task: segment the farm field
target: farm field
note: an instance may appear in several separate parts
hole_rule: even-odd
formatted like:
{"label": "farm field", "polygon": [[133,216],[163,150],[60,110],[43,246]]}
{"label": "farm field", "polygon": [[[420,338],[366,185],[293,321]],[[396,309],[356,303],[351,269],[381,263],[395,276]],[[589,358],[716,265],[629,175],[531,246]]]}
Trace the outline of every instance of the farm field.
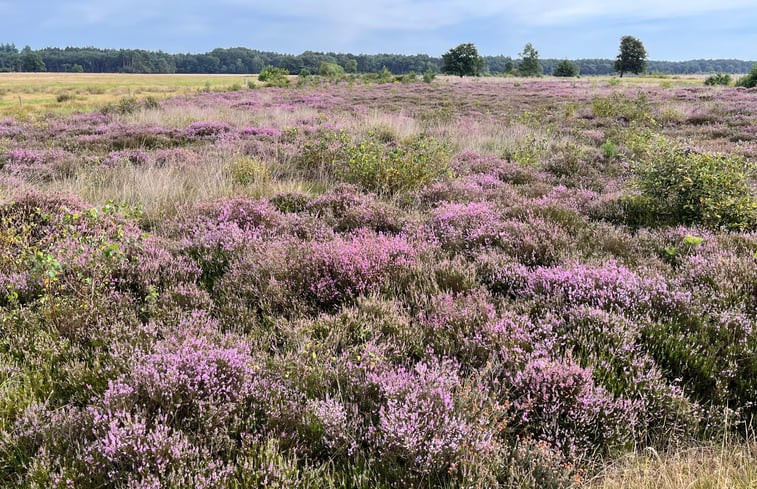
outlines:
{"label": "farm field", "polygon": [[[757,487],[754,438],[757,386],[757,89],[702,86],[702,77],[609,79],[438,78],[434,83],[333,83],[314,77],[288,88],[229,89],[243,77],[0,75],[0,221],[0,478],[9,487],[103,488],[400,487],[492,488]],[[20,112],[10,107],[22,88],[27,101]],[[57,103],[58,94],[71,92],[75,99]]]}

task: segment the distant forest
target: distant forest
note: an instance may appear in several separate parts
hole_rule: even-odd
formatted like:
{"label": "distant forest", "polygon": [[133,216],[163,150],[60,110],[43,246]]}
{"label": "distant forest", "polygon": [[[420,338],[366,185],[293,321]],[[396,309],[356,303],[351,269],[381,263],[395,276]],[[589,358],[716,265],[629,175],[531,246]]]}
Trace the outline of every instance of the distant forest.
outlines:
{"label": "distant forest", "polygon": [[[297,74],[305,69],[316,74],[323,62],[340,64],[347,72],[378,72],[384,67],[397,75],[411,72],[422,73],[429,69],[439,72],[442,59],[425,55],[327,53],[307,51],[298,55],[285,54],[242,48],[215,49],[209,52],[200,54],[172,54],[160,51],[151,51],[131,49],[101,49],[90,47],[49,48],[33,50],[28,47],[19,50],[14,44],[0,44],[0,72],[27,71],[108,73],[191,73],[214,74],[242,74],[259,73],[266,65],[288,69],[291,74]],[[732,73],[748,73],[756,62],[731,59],[706,60],[699,59],[686,61],[648,61],[647,72],[666,74]],[[578,59],[572,60],[579,68],[582,75],[608,75],[614,72],[612,59]],[[485,73],[494,74],[503,73],[510,62],[517,66],[518,60],[507,56],[484,56]],[[545,74],[551,74],[560,59],[540,59]]]}

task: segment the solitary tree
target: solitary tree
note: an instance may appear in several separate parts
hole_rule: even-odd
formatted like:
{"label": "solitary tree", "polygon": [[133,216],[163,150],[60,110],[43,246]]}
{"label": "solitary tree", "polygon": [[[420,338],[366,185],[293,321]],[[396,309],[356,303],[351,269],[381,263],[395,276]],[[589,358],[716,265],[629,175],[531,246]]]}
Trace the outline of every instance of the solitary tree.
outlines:
{"label": "solitary tree", "polygon": [[520,55],[522,59],[518,67],[518,70],[521,75],[530,77],[535,76],[541,76],[543,73],[543,69],[539,61],[539,52],[533,47],[531,43],[527,43],[524,48],[522,53]]}
{"label": "solitary tree", "polygon": [[577,66],[572,62],[568,60],[563,60],[555,67],[553,71],[553,75],[557,77],[575,77],[579,75],[579,70]]}
{"label": "solitary tree", "polygon": [[479,54],[474,44],[470,43],[465,43],[451,49],[442,56],[443,63],[442,70],[443,73],[457,75],[461,77],[468,75],[475,76],[479,76],[483,68],[484,64],[483,58]]}
{"label": "solitary tree", "polygon": [[625,72],[630,72],[638,74],[645,71],[647,62],[647,53],[641,41],[634,37],[630,36],[622,36],[620,44],[620,50],[614,64],[615,71],[622,77]]}

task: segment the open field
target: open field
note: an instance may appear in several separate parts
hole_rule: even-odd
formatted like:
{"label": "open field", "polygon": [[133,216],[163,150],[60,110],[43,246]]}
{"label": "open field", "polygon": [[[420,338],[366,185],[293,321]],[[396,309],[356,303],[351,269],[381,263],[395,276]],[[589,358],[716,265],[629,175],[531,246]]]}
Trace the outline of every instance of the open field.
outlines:
{"label": "open field", "polygon": [[[352,488],[756,488],[754,432],[757,408],[757,90],[702,86],[701,79],[587,79],[442,78],[432,83],[327,83],[316,80],[297,87],[197,93],[210,77],[222,88],[239,79],[208,76],[170,86],[171,99],[147,100],[154,76],[135,81],[127,104],[117,78],[103,77],[105,110],[77,114],[33,108],[22,117],[0,119],[0,481],[21,488],[265,487]],[[39,89],[55,94],[51,76]]]}
{"label": "open field", "polygon": [[[78,111],[93,111],[126,97],[146,98],[153,97],[160,100],[179,95],[186,95],[203,91],[225,91],[247,87],[248,82],[257,83],[257,75],[173,75],[48,73],[0,73],[0,116],[27,117],[49,113],[66,114]],[[627,85],[641,85],[678,87],[701,84],[705,76],[691,75],[656,77],[629,77],[617,82]],[[602,84],[609,82],[610,77],[589,77],[593,83]],[[491,78],[486,80],[497,83],[498,78]],[[441,79],[454,80],[454,77],[438,77]],[[292,76],[293,82],[298,77]]]}
{"label": "open field", "polygon": [[107,104],[116,102],[125,97],[154,97],[160,100],[174,96],[207,91],[225,90],[246,87],[247,83],[256,79],[256,75],[152,75],[130,74],[85,74],[63,73],[0,73],[0,116],[26,116],[50,112],[59,114],[95,110]]}

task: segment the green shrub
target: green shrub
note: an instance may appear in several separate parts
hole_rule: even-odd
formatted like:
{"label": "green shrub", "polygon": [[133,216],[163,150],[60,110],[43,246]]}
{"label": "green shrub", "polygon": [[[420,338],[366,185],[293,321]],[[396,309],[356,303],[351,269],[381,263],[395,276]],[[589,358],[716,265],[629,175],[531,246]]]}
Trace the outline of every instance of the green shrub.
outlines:
{"label": "green shrub", "polygon": [[425,83],[429,83],[433,82],[436,76],[436,74],[430,67],[424,72],[423,76],[423,80]]}
{"label": "green shrub", "polygon": [[158,99],[153,96],[148,96],[143,100],[143,104],[145,109],[152,109],[152,110],[161,108]]}
{"label": "green shrub", "polygon": [[319,73],[323,77],[331,79],[337,79],[342,78],[345,74],[344,69],[339,65],[335,63],[324,62],[321,63]]}
{"label": "green shrub", "polygon": [[568,60],[563,60],[556,66],[552,74],[557,77],[575,77],[579,75],[579,68],[575,64]]}
{"label": "green shrub", "polygon": [[606,160],[613,160],[618,158],[620,153],[619,148],[612,141],[608,140],[601,146],[601,148],[603,155]]}
{"label": "green shrub", "polygon": [[718,318],[695,315],[674,320],[657,322],[645,328],[644,333],[646,347],[670,378],[681,379],[687,394],[704,405],[726,407],[734,410],[747,422],[757,414],[757,408],[754,403],[757,393],[757,358],[754,354],[757,348],[757,334],[737,315],[725,314]]}
{"label": "green shrub", "polygon": [[736,83],[736,86],[744,87],[749,88],[753,88],[757,87],[757,64],[755,64],[751,72],[744,77],[740,78]]}
{"label": "green shrub", "polygon": [[647,95],[641,92],[638,95],[635,99],[627,97],[622,92],[614,92],[608,97],[598,97],[593,100],[592,105],[592,111],[596,117],[606,117],[610,118],[623,119],[630,122],[640,122],[645,123],[653,121],[650,114],[650,104]]}
{"label": "green shrub", "polygon": [[232,161],[227,168],[230,175],[235,184],[244,186],[252,184],[263,183],[268,182],[270,178],[270,171],[265,162],[255,158],[247,157],[241,157]]}
{"label": "green shrub", "polygon": [[394,145],[384,143],[377,137],[371,134],[361,142],[346,146],[346,159],[336,162],[336,172],[344,180],[380,194],[390,194],[407,190],[414,190],[449,174],[450,147],[431,137],[418,136]]}
{"label": "green shrub", "polygon": [[636,170],[637,174],[636,183],[647,206],[660,224],[700,224],[712,228],[751,230],[757,228],[757,199],[752,185],[755,165],[741,158],[696,152],[682,147],[658,136],[652,139],[641,154],[642,159]]}
{"label": "green shrub", "polygon": [[705,79],[704,84],[707,86],[712,86],[721,85],[726,86],[730,85],[732,79],[730,74],[724,74],[719,73],[712,75]]}
{"label": "green shrub", "polygon": [[288,70],[271,66],[266,66],[258,76],[259,81],[266,83],[266,86],[283,87],[289,85]]}

